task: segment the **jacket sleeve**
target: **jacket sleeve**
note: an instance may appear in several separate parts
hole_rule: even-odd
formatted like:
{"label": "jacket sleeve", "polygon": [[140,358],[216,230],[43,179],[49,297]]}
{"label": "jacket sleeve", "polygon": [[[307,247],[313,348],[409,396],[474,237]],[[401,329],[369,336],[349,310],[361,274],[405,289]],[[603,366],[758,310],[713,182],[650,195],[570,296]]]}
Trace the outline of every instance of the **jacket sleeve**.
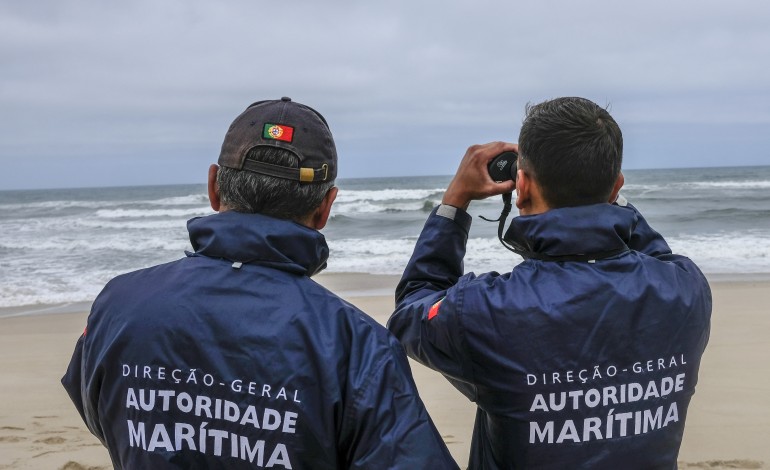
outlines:
{"label": "jacket sleeve", "polygon": [[101,442],[105,444],[105,435],[99,417],[99,403],[103,373],[103,368],[94,363],[94,337],[98,336],[99,322],[94,319],[99,318],[104,304],[103,300],[107,289],[106,287],[95,300],[88,318],[87,327],[76,343],[74,351],[66,372],[62,378],[61,382],[90,432],[96,436]]}
{"label": "jacket sleeve", "polygon": [[463,286],[476,277],[472,274],[463,276],[463,261],[471,218],[464,210],[442,205],[436,208],[430,215],[418,240],[413,254],[397,287],[396,294],[396,308],[388,323],[388,327],[401,342],[408,356],[429,367],[440,372],[460,391],[473,401],[476,397],[472,368],[463,342],[462,308]]}
{"label": "jacket sleeve", "polygon": [[396,304],[398,305],[428,296],[432,293],[444,291],[454,285],[463,274],[463,263],[471,220],[470,215],[462,209],[441,205],[434,209],[425,224],[414,250],[396,290]]}
{"label": "jacket sleeve", "polygon": [[392,336],[388,334],[389,346],[386,353],[374,367],[366,370],[367,377],[346,417],[344,437],[349,442],[342,446],[347,450],[347,469],[391,469],[419,468],[454,469],[458,467],[430,418],[419,396],[405,355],[401,346]]}
{"label": "jacket sleeve", "polygon": [[64,376],[62,377],[61,382],[75,406],[81,417],[85,423],[85,418],[83,400],[83,396],[81,392],[82,374],[82,370],[81,366],[82,362],[85,333],[79,337],[77,342],[70,362]]}

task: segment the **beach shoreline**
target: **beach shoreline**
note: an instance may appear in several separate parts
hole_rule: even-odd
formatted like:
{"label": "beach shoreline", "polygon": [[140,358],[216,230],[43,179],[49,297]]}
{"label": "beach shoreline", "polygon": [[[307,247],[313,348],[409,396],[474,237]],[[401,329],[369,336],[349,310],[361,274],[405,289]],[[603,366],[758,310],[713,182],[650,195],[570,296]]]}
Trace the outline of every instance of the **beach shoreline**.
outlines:
{"label": "beach shoreline", "polygon": [[[767,311],[770,300],[770,280],[757,276],[732,276],[722,279],[709,275],[714,301],[710,343],[703,358],[697,390],[689,409],[685,434],[680,454],[680,468],[768,468],[770,461],[770,408],[767,398],[770,394],[770,342],[770,316]],[[86,469],[111,468],[107,452],[87,430],[59,382],[66,368],[76,341],[84,328],[87,316],[87,303],[28,309],[0,309],[0,468],[47,468]],[[412,361],[412,370],[423,400],[454,457],[462,467],[466,464],[476,408],[438,374]],[[352,273],[324,273],[316,277],[319,282],[384,324],[393,310],[393,292],[399,276]]]}

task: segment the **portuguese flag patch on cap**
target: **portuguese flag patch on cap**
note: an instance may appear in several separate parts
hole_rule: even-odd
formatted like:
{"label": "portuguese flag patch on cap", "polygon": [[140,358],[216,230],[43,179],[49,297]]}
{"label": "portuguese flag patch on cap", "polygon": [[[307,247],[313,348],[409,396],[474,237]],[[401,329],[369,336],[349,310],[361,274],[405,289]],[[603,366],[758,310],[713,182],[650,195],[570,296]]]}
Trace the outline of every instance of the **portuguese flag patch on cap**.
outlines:
{"label": "portuguese flag patch on cap", "polygon": [[269,123],[265,123],[263,130],[263,138],[288,142],[292,142],[294,129],[293,127],[284,125]]}

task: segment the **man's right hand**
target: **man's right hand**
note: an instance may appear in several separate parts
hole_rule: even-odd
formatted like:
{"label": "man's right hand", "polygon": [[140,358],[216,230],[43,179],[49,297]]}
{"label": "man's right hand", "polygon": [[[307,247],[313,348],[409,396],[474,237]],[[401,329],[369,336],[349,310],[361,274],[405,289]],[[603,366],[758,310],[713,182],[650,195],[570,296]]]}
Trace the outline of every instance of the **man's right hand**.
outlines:
{"label": "man's right hand", "polygon": [[518,145],[504,142],[492,142],[481,145],[474,145],[468,148],[453,179],[450,183],[442,199],[442,204],[453,206],[466,210],[472,200],[478,200],[500,194],[511,192],[515,189],[515,181],[507,181],[500,183],[494,182],[489,175],[487,167],[490,161],[499,154],[506,151],[513,151],[518,153]]}

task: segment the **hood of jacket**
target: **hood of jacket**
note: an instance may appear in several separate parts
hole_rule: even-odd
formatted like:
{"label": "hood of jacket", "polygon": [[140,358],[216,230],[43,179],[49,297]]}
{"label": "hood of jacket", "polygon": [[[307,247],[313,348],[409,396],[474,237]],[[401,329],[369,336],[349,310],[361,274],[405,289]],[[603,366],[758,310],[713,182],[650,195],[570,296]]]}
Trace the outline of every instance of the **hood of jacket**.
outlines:
{"label": "hood of jacket", "polygon": [[195,218],[188,221],[187,226],[194,253],[188,253],[188,256],[203,256],[237,262],[267,266],[302,275],[312,276],[325,268],[329,253],[325,238],[320,232],[289,220],[278,219],[258,214],[249,214],[232,211],[225,211],[213,215]]}
{"label": "hood of jacket", "polygon": [[542,256],[557,259],[561,257],[616,253],[626,250],[634,229],[638,221],[636,212],[625,207],[603,203],[591,205],[553,209],[541,214],[515,217],[503,238],[515,247],[521,249],[525,257]]}

